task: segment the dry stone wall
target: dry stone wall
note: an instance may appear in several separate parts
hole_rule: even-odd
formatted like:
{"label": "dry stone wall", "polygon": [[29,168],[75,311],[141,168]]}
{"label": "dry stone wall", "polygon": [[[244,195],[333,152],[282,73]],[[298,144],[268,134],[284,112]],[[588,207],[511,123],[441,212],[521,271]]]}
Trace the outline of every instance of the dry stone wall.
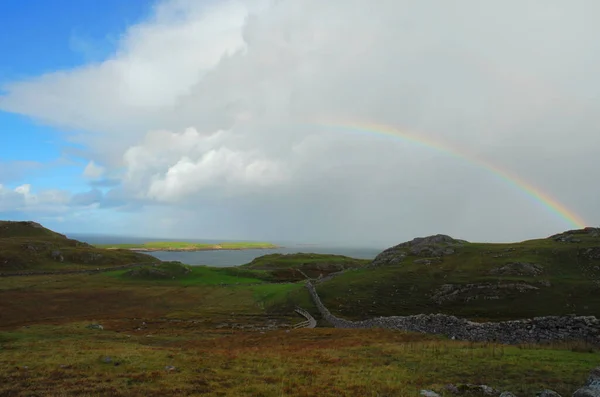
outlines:
{"label": "dry stone wall", "polygon": [[584,340],[594,344],[600,345],[600,320],[594,316],[554,316],[538,317],[530,319],[499,322],[478,323],[452,316],[440,314],[425,314],[406,316],[381,317],[360,321],[352,321],[339,318],[333,315],[321,301],[313,284],[308,281],[306,285],[315,304],[323,317],[336,328],[385,328],[435,334],[442,334],[454,339],[469,341],[485,341],[509,344],[532,343],[572,340]]}

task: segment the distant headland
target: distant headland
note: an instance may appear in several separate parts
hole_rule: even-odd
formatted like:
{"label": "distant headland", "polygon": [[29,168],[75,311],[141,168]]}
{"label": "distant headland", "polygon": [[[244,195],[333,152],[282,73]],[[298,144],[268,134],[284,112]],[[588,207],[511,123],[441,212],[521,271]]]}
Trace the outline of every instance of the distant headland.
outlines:
{"label": "distant headland", "polygon": [[271,243],[263,242],[226,242],[214,244],[212,243],[198,243],[174,241],[154,242],[120,244],[96,244],[95,247],[115,250],[118,249],[124,249],[132,251],[144,252],[165,251],[201,251],[224,250],[239,250],[262,249],[275,249],[281,247]]}

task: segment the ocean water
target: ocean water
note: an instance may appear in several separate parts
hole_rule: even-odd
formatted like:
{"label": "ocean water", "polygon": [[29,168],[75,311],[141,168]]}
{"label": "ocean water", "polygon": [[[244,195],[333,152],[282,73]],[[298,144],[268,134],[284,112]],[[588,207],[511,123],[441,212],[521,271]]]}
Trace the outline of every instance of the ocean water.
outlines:
{"label": "ocean water", "polygon": [[[315,253],[343,255],[356,258],[367,259],[372,259],[386,247],[369,247],[365,248],[351,247],[340,247],[311,244],[311,245],[286,242],[273,242],[283,248],[269,249],[235,250],[225,250],[182,252],[156,251],[147,253],[163,261],[178,261],[191,265],[205,265],[219,267],[228,267],[241,265],[251,262],[255,257],[276,253],[288,254],[295,253]],[[152,241],[169,241],[169,239],[158,239],[102,235],[68,234],[68,237],[92,244],[99,244],[140,243]],[[214,243],[225,242],[222,240],[201,240],[185,239],[191,242]]]}

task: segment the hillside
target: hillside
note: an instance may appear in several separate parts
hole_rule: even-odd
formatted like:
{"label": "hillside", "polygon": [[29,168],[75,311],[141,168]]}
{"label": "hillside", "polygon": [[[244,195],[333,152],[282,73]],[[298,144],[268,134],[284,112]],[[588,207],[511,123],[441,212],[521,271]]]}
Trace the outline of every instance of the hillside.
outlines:
{"label": "hillside", "polygon": [[600,229],[588,228],[564,232],[547,238],[507,244],[471,243],[442,235],[414,239],[385,250],[365,268],[346,272],[330,280],[318,284],[317,289],[325,304],[337,315],[351,319],[364,319],[377,316],[406,315],[425,313],[444,313],[477,320],[505,320],[547,315],[597,315],[600,311]]}
{"label": "hillside", "polygon": [[0,273],[14,273],[26,271],[57,271],[115,266],[144,262],[158,262],[158,260],[150,256],[125,250],[107,250],[94,247],[86,243],[70,239],[65,236],[45,228],[40,224],[33,222],[0,221]]}

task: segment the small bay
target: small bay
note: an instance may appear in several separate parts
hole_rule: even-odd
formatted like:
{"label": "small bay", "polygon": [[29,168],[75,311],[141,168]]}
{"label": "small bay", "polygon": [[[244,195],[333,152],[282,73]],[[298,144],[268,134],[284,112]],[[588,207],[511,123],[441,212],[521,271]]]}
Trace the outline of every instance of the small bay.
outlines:
{"label": "small bay", "polygon": [[[163,261],[177,261],[191,265],[203,265],[219,267],[225,267],[238,266],[251,262],[254,258],[265,255],[279,253],[283,254],[304,253],[337,254],[362,259],[372,259],[384,249],[379,247],[362,248],[352,247],[341,247],[313,244],[302,244],[286,242],[272,242],[281,248],[269,249],[227,250],[185,251],[156,251],[147,253]],[[131,244],[155,241],[180,241],[184,239],[159,239],[119,236],[74,234],[67,236],[91,244]],[[227,242],[223,240],[204,240],[185,239],[185,241],[203,243],[214,243]]]}

